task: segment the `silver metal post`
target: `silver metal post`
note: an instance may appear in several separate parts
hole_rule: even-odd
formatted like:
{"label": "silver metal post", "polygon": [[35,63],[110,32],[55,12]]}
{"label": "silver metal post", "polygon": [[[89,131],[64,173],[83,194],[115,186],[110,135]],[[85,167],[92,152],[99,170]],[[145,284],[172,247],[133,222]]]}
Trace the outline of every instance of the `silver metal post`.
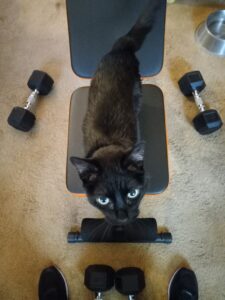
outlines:
{"label": "silver metal post", "polygon": [[135,300],[135,295],[131,295],[127,296],[130,297],[127,299],[131,300]]}
{"label": "silver metal post", "polygon": [[199,94],[197,90],[196,90],[192,93],[195,100],[195,102],[200,111],[201,112],[205,111],[205,106],[202,99]]}
{"label": "silver metal post", "polygon": [[96,296],[95,300],[103,300],[103,296],[101,292],[98,292]]}
{"label": "silver metal post", "polygon": [[31,109],[34,105],[36,103],[37,97],[39,93],[39,92],[36,88],[30,95],[27,100],[25,105],[24,108],[28,110],[32,110]]}

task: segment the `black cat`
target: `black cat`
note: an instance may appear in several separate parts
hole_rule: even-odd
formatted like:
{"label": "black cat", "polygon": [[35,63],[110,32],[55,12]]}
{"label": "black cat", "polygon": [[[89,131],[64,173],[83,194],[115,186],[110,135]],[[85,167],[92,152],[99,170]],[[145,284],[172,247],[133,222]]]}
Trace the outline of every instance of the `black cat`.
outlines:
{"label": "black cat", "polygon": [[114,225],[131,223],[138,216],[139,212],[138,208],[141,200],[145,194],[146,180],[146,176],[144,170],[144,142],[140,140],[138,127],[138,114],[140,110],[142,93],[141,88],[141,80],[139,72],[139,63],[135,55],[135,53],[141,46],[147,34],[152,28],[158,6],[150,2],[138,19],[136,23],[128,33],[117,41],[110,52],[104,56],[100,63],[90,86],[88,107],[83,124],[83,128],[84,142],[86,157],[84,158],[71,157],[71,161],[76,167],[88,197],[90,203],[102,211],[106,218],[107,222]]}

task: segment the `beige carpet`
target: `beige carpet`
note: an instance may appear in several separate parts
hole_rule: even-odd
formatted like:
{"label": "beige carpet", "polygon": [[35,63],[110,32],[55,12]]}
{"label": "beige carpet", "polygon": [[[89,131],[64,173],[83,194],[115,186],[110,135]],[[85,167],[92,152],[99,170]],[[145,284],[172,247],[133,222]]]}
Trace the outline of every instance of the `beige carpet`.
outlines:
{"label": "beige carpet", "polygon": [[[142,217],[155,217],[160,225],[168,227],[173,234],[174,240],[172,245],[115,245],[67,245],[66,236],[72,225],[78,227],[83,217],[97,217],[101,215],[83,199],[78,199],[67,191],[65,181],[68,118],[70,98],[73,91],[80,86],[88,85],[90,81],[77,78],[71,70],[65,4],[59,0],[38,1],[22,0],[0,0],[0,177],[0,300],[30,300],[37,299],[37,285],[41,270],[50,264],[57,264],[65,274],[68,281],[71,299],[93,299],[93,295],[83,286],[83,276],[85,267],[89,264],[100,263],[110,264],[116,269],[126,266],[137,266],[144,269],[146,277],[146,288],[140,299],[167,299],[167,286],[170,276],[178,266],[188,263],[196,272],[200,289],[200,299],[209,300],[225,300],[225,154],[225,128],[209,136],[200,136],[192,127],[191,120],[197,111],[194,105],[183,97],[177,87],[177,81],[184,72],[196,69],[201,70],[208,85],[204,94],[207,104],[219,110],[225,121],[225,59],[214,57],[205,52],[194,42],[194,29],[216,7],[204,6],[192,6],[177,4],[168,7],[166,30],[164,67],[160,74],[146,81],[160,86],[165,96],[169,152],[170,184],[162,195],[146,197],[142,203]],[[21,105],[28,94],[26,83],[31,71],[36,68],[46,70],[55,78],[55,88],[51,94],[41,100],[37,109],[37,122],[35,128],[29,133],[22,133],[8,126],[7,117],[13,106]],[[114,291],[107,293],[106,299],[125,299]]]}

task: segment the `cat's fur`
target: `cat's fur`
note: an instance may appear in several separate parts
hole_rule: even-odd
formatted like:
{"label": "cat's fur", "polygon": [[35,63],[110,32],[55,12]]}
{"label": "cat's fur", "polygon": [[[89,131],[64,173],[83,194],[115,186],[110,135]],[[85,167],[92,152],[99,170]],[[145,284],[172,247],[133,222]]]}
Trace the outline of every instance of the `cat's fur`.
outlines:
{"label": "cat's fur", "polygon": [[[144,142],[140,140],[138,132],[138,115],[141,105],[141,81],[139,73],[139,63],[135,55],[135,53],[141,46],[147,34],[152,28],[157,7],[150,2],[131,30],[117,41],[110,52],[104,56],[100,63],[90,86],[88,107],[83,124],[84,145],[86,154],[86,158],[71,157],[71,161],[76,167],[85,189],[90,203],[102,211],[105,216],[107,221],[112,224],[125,224],[131,222],[138,216],[139,212],[138,208],[141,200],[145,192],[146,182],[146,178],[144,170]],[[100,197],[110,202],[106,205],[101,205],[96,201]],[[128,197],[130,191],[134,196],[134,190],[139,191],[137,197],[131,199]]]}

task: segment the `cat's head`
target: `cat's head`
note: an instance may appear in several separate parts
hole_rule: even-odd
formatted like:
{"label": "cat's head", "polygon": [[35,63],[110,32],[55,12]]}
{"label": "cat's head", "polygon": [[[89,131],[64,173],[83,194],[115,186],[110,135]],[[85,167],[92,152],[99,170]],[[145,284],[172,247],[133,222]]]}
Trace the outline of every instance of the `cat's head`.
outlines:
{"label": "cat's head", "polygon": [[117,225],[128,224],[135,220],[139,213],[139,204],[145,193],[146,184],[144,170],[144,143],[139,143],[132,149],[126,152],[109,149],[107,149],[101,153],[101,155],[88,159],[84,159],[75,157],[71,157],[71,161],[76,168],[82,181],[90,203],[101,211],[105,216],[107,222],[113,225]]}

